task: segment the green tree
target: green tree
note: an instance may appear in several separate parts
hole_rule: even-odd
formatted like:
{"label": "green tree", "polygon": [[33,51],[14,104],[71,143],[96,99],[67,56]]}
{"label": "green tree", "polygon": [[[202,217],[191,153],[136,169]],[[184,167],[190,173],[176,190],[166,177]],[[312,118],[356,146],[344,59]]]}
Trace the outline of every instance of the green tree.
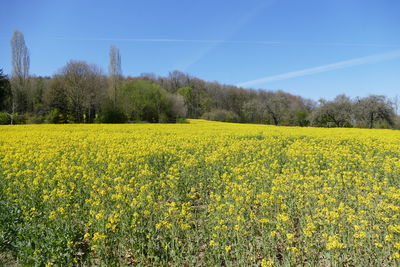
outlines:
{"label": "green tree", "polygon": [[160,122],[164,122],[165,118],[171,118],[171,104],[168,100],[168,92],[160,87],[160,86],[151,82],[143,80],[135,80],[124,83],[121,88],[121,97],[119,100],[119,104],[124,112],[130,120],[135,121]]}
{"label": "green tree", "polygon": [[9,80],[7,76],[3,74],[3,70],[1,68],[0,70],[0,112],[1,110],[5,111],[9,111],[11,104],[11,96],[12,98],[11,88]]}

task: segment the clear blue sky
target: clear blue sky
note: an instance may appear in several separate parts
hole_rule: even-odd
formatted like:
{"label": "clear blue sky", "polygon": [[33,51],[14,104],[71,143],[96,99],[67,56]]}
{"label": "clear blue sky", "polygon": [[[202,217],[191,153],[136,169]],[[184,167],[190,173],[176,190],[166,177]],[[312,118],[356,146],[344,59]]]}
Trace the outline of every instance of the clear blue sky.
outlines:
{"label": "clear blue sky", "polygon": [[10,74],[10,39],[14,30],[23,31],[31,57],[31,75],[52,75],[71,59],[98,64],[106,72],[108,68],[108,52],[110,45],[116,45],[121,50],[123,74],[134,76],[147,72],[164,75],[173,70],[177,69],[207,80],[230,84],[238,84],[246,87],[280,90],[315,99],[322,97],[330,99],[341,92],[353,97],[371,94],[382,94],[393,96],[400,93],[400,0],[277,0],[273,1],[263,0],[204,0],[200,1],[188,0],[115,0],[111,1],[97,0],[1,0],[0,35],[0,67]]}

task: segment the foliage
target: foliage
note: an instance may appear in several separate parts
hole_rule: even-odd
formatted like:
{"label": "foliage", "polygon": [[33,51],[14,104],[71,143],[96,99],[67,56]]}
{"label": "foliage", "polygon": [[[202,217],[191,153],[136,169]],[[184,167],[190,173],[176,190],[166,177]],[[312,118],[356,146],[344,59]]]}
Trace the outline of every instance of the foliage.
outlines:
{"label": "foliage", "polygon": [[189,123],[189,120],[184,118],[177,118],[176,123],[184,124]]}
{"label": "foliage", "polygon": [[342,94],[331,101],[321,100],[319,106],[312,100],[280,91],[253,90],[203,80],[177,70],[172,71],[164,78],[151,73],[146,73],[136,77],[123,77],[122,72],[120,50],[115,46],[111,46],[109,52],[109,71],[107,77],[99,67],[84,61],[70,60],[53,77],[37,77],[29,75],[30,59],[29,52],[22,32],[15,30],[11,39],[12,63],[11,82],[0,68],[0,111],[21,115],[19,122],[36,123],[48,122],[61,123],[71,122],[80,123],[107,122],[111,123],[128,121],[133,122],[156,122],[171,123],[183,118],[206,118],[210,120],[267,124],[291,126],[353,127],[378,128],[397,128],[399,102],[398,95],[391,101],[386,97],[373,95],[362,98],[352,99]]}
{"label": "foliage", "polygon": [[103,104],[103,108],[99,115],[98,123],[123,123],[127,122],[128,118],[127,117],[123,111],[117,107],[114,107],[110,102]]}
{"label": "foliage", "polygon": [[24,115],[25,119],[25,123],[28,124],[37,124],[44,123],[46,121],[46,117],[44,116],[34,114],[30,113],[25,113]]}
{"label": "foliage", "polygon": [[303,126],[309,126],[310,122],[308,118],[309,114],[308,112],[304,111],[295,111],[293,114],[293,116],[291,122],[289,122],[289,125],[293,125],[305,127]]}
{"label": "foliage", "polygon": [[68,121],[67,117],[62,113],[61,113],[59,109],[55,108],[51,110],[47,116],[46,122],[51,123],[58,124],[63,123],[67,123]]}
{"label": "foliage", "polygon": [[187,87],[183,87],[178,89],[177,93],[183,97],[186,107],[188,107],[188,112],[189,116],[193,116],[194,112],[194,97],[193,88],[188,86]]}
{"label": "foliage", "polygon": [[0,111],[3,110],[10,110],[11,104],[11,96],[12,98],[11,88],[9,80],[7,76],[3,74],[3,70],[1,68],[0,71]]}
{"label": "foliage", "polygon": [[41,266],[46,265],[115,266],[122,265],[183,266],[189,265],[212,266],[359,266],[397,266],[399,261],[400,231],[400,136],[398,131],[386,130],[338,129],[281,127],[225,123],[191,120],[189,124],[174,125],[136,124],[114,125],[41,125],[1,126],[0,161],[0,249],[15,257],[16,264]]}
{"label": "foliage", "polygon": [[163,114],[163,120],[170,120],[168,114],[170,110],[170,105],[167,97],[168,93],[158,85],[148,81],[142,80],[135,80],[124,83],[120,89],[121,93],[120,106],[129,119],[133,121],[142,120],[140,121],[155,122],[161,122],[161,118]]}
{"label": "foliage", "polygon": [[239,116],[236,114],[230,111],[224,110],[214,110],[203,114],[202,118],[208,120],[218,121],[223,122],[239,122]]}
{"label": "foliage", "polygon": [[11,123],[11,118],[9,114],[5,112],[0,112],[0,125],[7,125]]}
{"label": "foliage", "polygon": [[110,72],[107,78],[98,66],[81,61],[69,61],[61,70],[51,77],[30,77],[24,83],[27,87],[23,90],[16,86],[10,101],[10,95],[1,109],[11,114],[13,109],[26,117],[26,123],[36,123],[58,121],[54,116],[56,108],[62,117],[61,123],[71,122],[88,123],[151,122],[174,123],[183,118],[204,118],[208,120],[294,126],[345,127],[376,128],[396,128],[398,117],[395,112],[399,105],[398,99],[391,100],[383,96],[372,96],[352,99],[343,94],[330,101],[321,100],[319,104],[311,100],[280,91],[252,90],[212,82],[208,82],[178,71],[170,72],[167,77],[159,77],[153,74],[144,74],[139,77],[122,77],[121,61],[118,48],[110,47]]}
{"label": "foliage", "polygon": [[13,114],[6,113],[4,112],[0,112],[0,124],[4,124],[2,125],[9,124],[26,124],[27,119],[27,115],[25,114],[11,113]]}

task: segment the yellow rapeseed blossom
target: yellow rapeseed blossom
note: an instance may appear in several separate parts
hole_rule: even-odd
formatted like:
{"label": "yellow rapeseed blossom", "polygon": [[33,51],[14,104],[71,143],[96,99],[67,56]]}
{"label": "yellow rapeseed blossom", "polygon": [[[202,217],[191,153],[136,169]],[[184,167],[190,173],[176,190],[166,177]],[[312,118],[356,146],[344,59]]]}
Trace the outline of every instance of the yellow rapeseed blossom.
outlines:
{"label": "yellow rapeseed blossom", "polygon": [[283,265],[339,266],[355,263],[361,266],[396,266],[400,256],[400,132],[395,130],[294,127],[222,123],[191,119],[189,124],[53,125],[22,125],[0,126],[0,229],[13,233],[18,259],[24,256],[26,265],[94,265],[184,265],[194,261],[207,266],[230,265]]}
{"label": "yellow rapeseed blossom", "polygon": [[96,233],[93,234],[93,241],[97,241],[97,240],[106,238],[106,235],[101,233],[96,232]]}
{"label": "yellow rapeseed blossom", "polygon": [[264,259],[262,259],[261,264],[262,267],[270,267],[274,266],[274,262],[270,260]]}
{"label": "yellow rapeseed blossom", "polygon": [[340,242],[337,235],[333,235],[335,236],[329,236],[327,244],[327,248],[328,250],[337,249],[345,248],[347,246],[344,243]]}

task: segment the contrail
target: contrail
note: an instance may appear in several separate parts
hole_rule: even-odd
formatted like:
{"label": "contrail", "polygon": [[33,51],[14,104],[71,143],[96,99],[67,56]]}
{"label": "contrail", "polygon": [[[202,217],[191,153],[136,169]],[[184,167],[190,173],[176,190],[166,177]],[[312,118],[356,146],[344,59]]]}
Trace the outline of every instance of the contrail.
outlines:
{"label": "contrail", "polygon": [[368,43],[335,43],[313,42],[287,42],[283,41],[257,40],[242,41],[236,40],[222,40],[194,39],[153,38],[75,38],[57,37],[52,39],[58,40],[77,41],[100,41],[123,42],[132,42],[163,43],[187,43],[210,44],[238,44],[261,45],[269,45],[308,46],[336,46],[365,47],[400,47],[400,44],[390,44]]}
{"label": "contrail", "polygon": [[267,44],[265,45],[272,44],[284,44],[283,42],[273,41],[240,41],[218,40],[210,40],[188,39],[179,39],[157,38],[102,38],[65,38],[59,37],[53,39],[60,40],[85,41],[105,41],[128,42],[141,42],[164,43],[193,43],[216,44],[224,43],[233,44]]}
{"label": "contrail", "polygon": [[340,69],[361,65],[375,63],[395,59],[400,57],[400,50],[395,50],[389,52],[378,54],[362,57],[352,59],[316,67],[295,71],[277,75],[269,76],[262,78],[248,81],[237,84],[237,86],[243,87],[256,85],[258,84],[282,80],[309,75]]}

